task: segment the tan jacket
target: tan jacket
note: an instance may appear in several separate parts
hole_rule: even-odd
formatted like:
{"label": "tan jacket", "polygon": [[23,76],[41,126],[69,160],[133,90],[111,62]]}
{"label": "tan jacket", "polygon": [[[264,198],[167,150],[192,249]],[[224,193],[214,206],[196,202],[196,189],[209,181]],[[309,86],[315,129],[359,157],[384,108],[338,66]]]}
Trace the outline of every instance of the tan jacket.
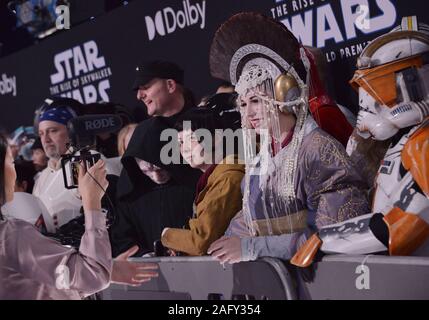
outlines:
{"label": "tan jacket", "polygon": [[205,255],[211,243],[220,238],[225,232],[231,220],[242,207],[241,181],[245,172],[244,165],[240,164],[219,164],[215,169],[208,179],[206,187],[201,191],[196,201],[196,212],[195,217],[189,221],[189,229],[180,229],[172,228],[167,230],[161,238],[163,245],[171,249],[193,255]]}

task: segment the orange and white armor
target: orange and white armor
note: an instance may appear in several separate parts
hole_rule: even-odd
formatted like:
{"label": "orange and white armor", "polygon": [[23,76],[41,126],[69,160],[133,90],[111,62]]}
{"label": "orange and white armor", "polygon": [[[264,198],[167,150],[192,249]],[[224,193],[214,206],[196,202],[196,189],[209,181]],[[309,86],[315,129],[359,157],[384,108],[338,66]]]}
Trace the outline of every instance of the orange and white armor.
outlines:
{"label": "orange and white armor", "polygon": [[403,18],[401,25],[390,32],[372,41],[364,50],[358,60],[358,69],[350,83],[359,93],[360,110],[358,115],[357,126],[358,134],[367,139],[384,140],[391,139],[391,144],[382,161],[376,177],[372,213],[322,228],[301,247],[291,261],[294,265],[305,267],[311,264],[320,249],[323,253],[366,254],[387,251],[392,255],[409,255],[424,251],[429,252],[429,26],[418,24],[416,17]]}

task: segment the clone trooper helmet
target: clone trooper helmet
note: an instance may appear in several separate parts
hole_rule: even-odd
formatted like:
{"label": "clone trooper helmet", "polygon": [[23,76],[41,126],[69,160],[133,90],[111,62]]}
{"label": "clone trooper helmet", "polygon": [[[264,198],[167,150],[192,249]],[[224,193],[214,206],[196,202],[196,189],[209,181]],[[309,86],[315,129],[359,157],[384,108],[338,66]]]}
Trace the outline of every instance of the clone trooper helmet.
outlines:
{"label": "clone trooper helmet", "polygon": [[357,69],[350,83],[359,94],[359,101],[360,109],[357,122],[358,134],[364,138],[371,137],[376,140],[386,140],[393,136],[401,129],[416,125],[429,115],[429,25],[418,24],[416,17],[407,17],[402,19],[402,24],[388,33],[377,38],[366,47],[358,59]]}

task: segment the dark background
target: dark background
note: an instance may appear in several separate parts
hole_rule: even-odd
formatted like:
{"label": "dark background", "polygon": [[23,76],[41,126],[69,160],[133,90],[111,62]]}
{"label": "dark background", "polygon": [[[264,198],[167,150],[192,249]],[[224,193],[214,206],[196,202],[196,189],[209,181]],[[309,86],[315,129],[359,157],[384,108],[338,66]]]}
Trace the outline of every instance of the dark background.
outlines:
{"label": "dark background", "polygon": [[[219,26],[233,14],[242,11],[258,11],[271,16],[271,9],[285,3],[289,5],[292,0],[283,1],[269,0],[206,0],[206,25],[203,30],[197,24],[163,36],[156,36],[154,40],[149,41],[146,28],[145,16],[155,17],[155,13],[167,7],[177,10],[182,9],[182,0],[131,0],[128,5],[122,6],[122,1],[103,2],[104,7],[95,14],[95,18],[89,21],[73,24],[70,30],[62,31],[34,44],[30,36],[23,30],[13,30],[14,18],[5,8],[6,1],[1,0],[0,19],[0,42],[3,42],[3,56],[0,60],[0,75],[17,76],[17,96],[7,95],[0,95],[0,125],[10,131],[21,125],[31,125],[34,111],[50,93],[50,75],[55,74],[54,56],[58,53],[92,40],[97,43],[100,55],[104,57],[112,72],[108,94],[110,101],[121,103],[134,108],[143,108],[143,104],[137,101],[131,88],[137,63],[142,60],[165,59],[174,61],[185,69],[185,83],[195,94],[198,99],[207,94],[213,93],[219,81],[210,77],[208,63],[208,53],[214,33]],[[357,99],[347,83],[353,73],[356,57],[345,59],[339,59],[328,64],[330,79],[329,84],[338,101],[352,110],[356,110]],[[429,20],[426,16],[427,1],[409,0],[377,0],[395,3],[397,14],[395,26],[400,23],[402,15],[417,15],[421,21]],[[366,36],[357,30],[358,37],[338,44],[330,39],[322,51],[327,52],[338,50],[343,47],[370,40],[390,30],[393,26]],[[343,24],[341,2],[350,0],[314,0],[314,6],[308,10],[314,10],[313,22],[314,28],[307,32],[317,33],[316,8],[330,3],[340,28]],[[375,0],[368,0],[372,16],[381,15]],[[190,0],[190,4],[201,3],[204,0]],[[291,12],[277,20],[281,20],[293,15]],[[304,14],[305,9],[295,14]]]}

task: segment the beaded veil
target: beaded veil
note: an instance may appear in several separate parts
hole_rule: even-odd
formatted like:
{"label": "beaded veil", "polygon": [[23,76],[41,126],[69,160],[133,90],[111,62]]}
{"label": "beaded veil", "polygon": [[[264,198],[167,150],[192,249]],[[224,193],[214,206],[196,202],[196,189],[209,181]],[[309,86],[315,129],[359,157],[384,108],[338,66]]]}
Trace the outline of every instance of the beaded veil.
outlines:
{"label": "beaded veil", "polygon": [[[300,146],[305,133],[305,125],[308,115],[308,85],[310,77],[310,64],[304,50],[293,35],[284,25],[257,13],[241,13],[232,17],[219,28],[212,43],[210,58],[211,73],[215,77],[231,81],[240,99],[250,94],[258,98],[263,106],[259,132],[255,132],[247,120],[247,108],[240,108],[244,138],[246,171],[243,192],[243,214],[251,235],[261,234],[254,222],[256,218],[250,214],[250,187],[252,176],[259,176],[259,190],[263,199],[259,214],[267,223],[266,234],[284,233],[275,224],[281,216],[291,216],[294,212],[281,212],[287,208],[292,207],[295,200],[296,170]],[[296,122],[291,140],[283,150],[279,116],[282,112],[295,114]],[[302,221],[295,222],[291,219],[287,230],[294,232],[294,225],[302,225]],[[282,86],[279,81],[285,78],[294,86]],[[258,144],[254,143],[258,138]]]}

